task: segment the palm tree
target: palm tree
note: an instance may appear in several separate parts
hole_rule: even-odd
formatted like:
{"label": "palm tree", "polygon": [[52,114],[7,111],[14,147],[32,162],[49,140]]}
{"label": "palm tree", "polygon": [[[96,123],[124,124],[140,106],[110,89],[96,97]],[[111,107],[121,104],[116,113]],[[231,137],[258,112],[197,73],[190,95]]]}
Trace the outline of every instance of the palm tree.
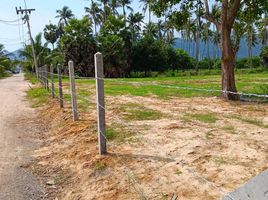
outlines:
{"label": "palm tree", "polygon": [[262,46],[263,47],[267,45],[268,39],[268,18],[263,18],[258,24],[258,33],[259,41]]}
{"label": "palm tree", "polygon": [[85,11],[90,20],[92,20],[94,24],[95,35],[97,35],[97,26],[100,25],[101,21],[102,21],[101,18],[102,18],[101,14],[103,11],[99,8],[100,4],[97,4],[99,3],[92,1],[94,0],[91,0],[91,7],[85,7]]}
{"label": "palm tree", "polygon": [[123,10],[124,19],[126,22],[126,9],[131,10],[129,11],[133,12],[133,10],[131,6],[128,6],[131,4],[132,0],[119,0],[119,4],[122,6]]}
{"label": "palm tree", "polygon": [[59,35],[59,30],[57,26],[52,24],[48,24],[50,25],[46,25],[44,29],[44,37],[48,42],[52,44],[53,49],[54,51],[54,44],[57,40],[58,39],[60,34]]}
{"label": "palm tree", "polygon": [[147,12],[148,9],[149,17],[149,24],[151,21],[151,13],[152,15],[151,8],[151,4],[152,0],[140,0],[140,2],[144,4],[142,9],[144,14]]}
{"label": "palm tree", "polygon": [[74,18],[74,15],[71,10],[70,10],[68,6],[65,6],[60,10],[55,11],[59,14],[55,17],[58,18],[59,18],[59,24],[62,24],[64,22],[65,25],[68,25],[69,18],[70,20],[73,16]]}
{"label": "palm tree", "polygon": [[143,34],[144,36],[150,38],[154,38],[154,39],[158,38],[159,33],[157,25],[151,22],[145,25],[147,26],[144,27]]}
{"label": "palm tree", "polygon": [[209,43],[210,43],[211,35],[212,35],[211,32],[210,28],[211,24],[210,22],[205,22],[207,23],[203,23],[201,29],[202,41],[204,42],[206,50],[203,51],[203,56],[205,53],[206,52],[207,57],[210,58]]}
{"label": "palm tree", "polygon": [[118,8],[119,7],[119,3],[118,0],[110,0],[109,4],[112,10],[114,16],[117,15],[118,15],[117,7]]}
{"label": "palm tree", "polygon": [[[218,31],[221,31],[216,29],[218,28],[214,25],[213,24],[212,39],[214,46],[214,58],[218,58],[219,56],[218,54],[219,50],[220,40],[220,32]],[[211,11],[211,15],[215,20],[219,21],[219,20],[221,17],[221,12],[220,7],[216,4],[215,3],[212,7]]]}
{"label": "palm tree", "polygon": [[107,18],[108,14],[107,13],[107,7],[109,6],[107,6],[109,2],[109,0],[99,0],[103,5],[103,20],[101,21],[105,22]]}
{"label": "palm tree", "polygon": [[257,43],[258,43],[257,38],[256,30],[254,24],[250,23],[248,25],[247,23],[246,30],[246,37],[248,49],[248,56],[251,58],[253,55],[253,47],[255,47]]}
{"label": "palm tree", "polygon": [[[46,58],[49,53],[49,49],[47,48],[47,44],[42,45],[42,33],[39,33],[35,38],[34,42],[34,46],[37,60],[38,66],[42,66],[48,63]],[[23,50],[20,51],[20,55],[26,58],[26,62],[31,64],[33,70],[34,72],[34,62],[32,54],[32,46],[30,45],[26,45]]]}
{"label": "palm tree", "polygon": [[127,22],[129,23],[130,31],[131,29],[132,39],[134,41],[136,41],[139,37],[141,29],[141,23],[143,23],[144,16],[140,13],[139,12],[134,14],[132,13],[131,12],[127,19]]}

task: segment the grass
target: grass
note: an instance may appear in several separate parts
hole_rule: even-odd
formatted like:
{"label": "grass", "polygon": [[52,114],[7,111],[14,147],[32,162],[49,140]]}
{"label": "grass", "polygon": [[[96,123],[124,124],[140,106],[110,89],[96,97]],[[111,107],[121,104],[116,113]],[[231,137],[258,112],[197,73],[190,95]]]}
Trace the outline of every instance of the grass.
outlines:
{"label": "grass", "polygon": [[222,129],[227,132],[231,134],[237,134],[235,127],[231,125],[225,125]]}
{"label": "grass", "polygon": [[181,170],[177,168],[175,171],[175,174],[179,176],[182,174]]}
{"label": "grass", "polygon": [[[200,91],[192,89],[184,89],[187,88],[195,88],[213,90],[221,90],[221,79],[220,75],[201,75],[197,76],[191,76],[169,77],[138,78],[127,78],[109,79],[105,79],[105,94],[112,96],[124,95],[141,96],[148,97],[153,96],[162,99],[169,99],[173,97],[185,97],[208,96],[220,96],[220,92],[212,92]],[[237,74],[236,79],[237,87],[239,92],[248,93],[252,93],[263,94],[267,93],[268,81],[268,71],[264,71],[263,73],[243,74]],[[95,86],[94,80],[86,80],[82,79],[75,81],[82,86],[87,87],[87,85]],[[65,79],[64,78],[64,82],[69,80]]]}
{"label": "grass", "polygon": [[147,108],[142,105],[134,103],[128,103],[120,106],[119,110],[122,112],[123,112],[123,118],[128,121],[132,120],[136,121],[151,120],[156,120],[161,118],[164,116],[162,112],[155,110]]}
{"label": "grass", "polygon": [[27,98],[31,101],[32,105],[32,107],[37,108],[35,107],[39,107],[45,104],[48,100],[50,96],[50,94],[47,90],[43,88],[40,88],[36,87],[38,88],[33,88],[27,91]]}
{"label": "grass", "polygon": [[236,115],[232,117],[234,117],[234,118],[246,123],[257,126],[263,128],[268,128],[268,124],[264,124],[263,121],[255,118],[249,117],[243,117],[238,115]]}
{"label": "grass", "polygon": [[36,77],[35,74],[29,73],[25,73],[24,76],[25,80],[27,80],[32,84],[34,85],[35,84],[38,82]]}
{"label": "grass", "polygon": [[216,116],[214,115],[216,114],[210,113],[198,113],[194,114],[188,114],[184,115],[182,119],[187,122],[195,120],[195,121],[199,121],[205,123],[216,123],[217,119],[218,120]]}
{"label": "grass", "polygon": [[104,170],[107,166],[103,163],[101,161],[97,161],[94,166],[94,170],[96,171],[100,171]]}
{"label": "grass", "polygon": [[129,142],[131,143],[136,142],[139,140],[133,136],[135,136],[135,133],[128,129],[130,127],[126,126],[123,126],[119,124],[113,123],[107,127],[106,134],[106,138],[107,136],[108,141],[114,141],[118,143]]}

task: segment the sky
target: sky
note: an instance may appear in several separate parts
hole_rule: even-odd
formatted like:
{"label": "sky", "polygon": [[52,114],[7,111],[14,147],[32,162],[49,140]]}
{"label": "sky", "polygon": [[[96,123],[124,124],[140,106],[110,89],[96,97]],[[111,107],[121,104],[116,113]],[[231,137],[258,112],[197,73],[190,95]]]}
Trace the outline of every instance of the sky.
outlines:
{"label": "sky", "polygon": [[[55,18],[56,14],[56,10],[60,9],[65,5],[71,8],[71,9],[77,18],[81,18],[84,14],[84,7],[89,6],[89,1],[85,0],[26,0],[27,8],[33,8],[37,11],[32,12],[30,16],[30,22],[33,36],[37,35],[38,33],[43,31],[45,25],[51,22],[56,24],[59,20]],[[21,48],[23,42],[29,43],[29,36],[26,34],[28,33],[26,25],[22,25],[22,21],[20,19],[20,27],[17,22],[9,24],[2,22],[1,20],[8,21],[13,21],[18,19],[18,15],[16,13],[15,7],[20,7],[25,8],[24,0],[1,0],[0,16],[0,43],[4,44],[5,48],[10,52],[14,51]],[[138,0],[133,0],[132,6],[136,12],[138,11],[142,12],[142,7]]]}

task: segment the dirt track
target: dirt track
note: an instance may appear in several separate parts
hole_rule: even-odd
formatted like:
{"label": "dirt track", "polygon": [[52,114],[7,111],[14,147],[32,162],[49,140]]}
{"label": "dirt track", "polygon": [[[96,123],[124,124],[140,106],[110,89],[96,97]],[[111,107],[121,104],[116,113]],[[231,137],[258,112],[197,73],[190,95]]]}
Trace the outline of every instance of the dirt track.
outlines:
{"label": "dirt track", "polygon": [[38,128],[32,125],[31,123],[35,116],[34,111],[28,104],[25,99],[25,91],[28,87],[28,83],[24,79],[22,74],[1,80],[0,81],[0,199],[6,200],[39,199],[42,193],[42,189],[38,185],[38,183],[34,177],[27,168],[31,159],[30,155],[37,145],[38,143],[35,133]]}

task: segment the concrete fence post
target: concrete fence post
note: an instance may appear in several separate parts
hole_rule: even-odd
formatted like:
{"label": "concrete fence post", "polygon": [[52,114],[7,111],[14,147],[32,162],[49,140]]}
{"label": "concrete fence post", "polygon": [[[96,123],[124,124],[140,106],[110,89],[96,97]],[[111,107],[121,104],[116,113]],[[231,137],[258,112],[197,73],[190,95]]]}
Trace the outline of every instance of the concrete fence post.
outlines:
{"label": "concrete fence post", "polygon": [[54,89],[55,91],[54,84],[54,67],[52,63],[50,66],[50,72],[51,86],[51,92],[52,98],[56,98],[55,97]]}
{"label": "concrete fence post", "polygon": [[77,102],[76,95],[75,80],[74,69],[74,65],[73,61],[70,61],[68,62],[69,70],[70,85],[71,93],[72,105],[73,121],[77,121],[79,117],[78,118]]}
{"label": "concrete fence post", "polygon": [[62,78],[61,65],[59,64],[57,65],[58,77],[59,95],[60,108],[63,108],[63,102],[64,104],[63,99],[63,93],[62,82]]}
{"label": "concrete fence post", "polygon": [[99,154],[102,155],[106,153],[107,153],[106,129],[105,118],[105,111],[104,92],[104,82],[103,77],[104,79],[103,70],[103,57],[101,53],[96,53],[95,56],[95,68],[96,88],[96,94],[97,108],[98,128],[98,134]]}
{"label": "concrete fence post", "polygon": [[48,91],[49,90],[49,86],[48,75],[48,67],[49,66],[45,65],[45,87]]}

